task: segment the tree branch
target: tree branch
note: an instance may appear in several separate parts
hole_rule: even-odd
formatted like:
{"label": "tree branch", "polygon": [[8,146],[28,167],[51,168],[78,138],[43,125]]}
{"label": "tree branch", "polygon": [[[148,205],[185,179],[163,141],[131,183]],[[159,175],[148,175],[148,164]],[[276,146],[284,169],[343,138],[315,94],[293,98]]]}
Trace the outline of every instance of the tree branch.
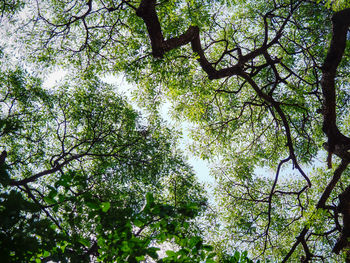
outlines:
{"label": "tree branch", "polygon": [[349,163],[343,160],[339,166],[338,166],[333,175],[332,179],[327,186],[324,191],[322,195],[317,204],[316,208],[325,208],[327,199],[328,199],[335,186],[341,177],[342,173],[344,172],[347,167]]}
{"label": "tree branch", "polygon": [[335,82],[336,72],[345,50],[347,32],[350,25],[350,7],[334,14],[332,18],[333,26],[333,35],[327,55],[322,66],[322,75],[321,84],[323,96],[323,130],[328,138],[328,150],[331,154],[334,152],[336,145],[342,145],[342,148],[350,148],[350,139],[342,134],[339,130],[336,123],[336,95]]}

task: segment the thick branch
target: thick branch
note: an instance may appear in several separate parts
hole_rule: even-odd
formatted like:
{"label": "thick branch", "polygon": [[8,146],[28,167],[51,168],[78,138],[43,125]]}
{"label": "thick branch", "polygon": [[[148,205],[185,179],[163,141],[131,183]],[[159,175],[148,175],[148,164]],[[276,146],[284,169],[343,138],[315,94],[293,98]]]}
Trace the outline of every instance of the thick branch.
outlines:
{"label": "thick branch", "polygon": [[142,18],[144,21],[146,25],[149,35],[151,43],[153,56],[157,58],[159,57],[163,57],[164,53],[164,38],[161,29],[160,23],[157,15],[155,10],[156,0],[142,0],[139,7],[136,11],[136,15]]}
{"label": "thick branch", "polygon": [[240,64],[227,68],[219,70],[216,70],[212,65],[207,59],[202,48],[199,34],[199,30],[196,39],[195,37],[191,43],[191,44],[193,51],[199,56],[198,60],[202,68],[207,74],[209,79],[218,79],[230,76],[236,75],[241,71],[242,65]]}
{"label": "thick branch", "polygon": [[32,176],[18,181],[14,180],[11,180],[9,184],[9,185],[14,186],[26,185],[28,183],[33,182],[42,177],[46,175],[54,173],[58,171],[64,167],[64,166],[72,161],[80,158],[84,156],[84,154],[78,154],[80,155],[75,155],[61,163],[52,168],[36,174]]}
{"label": "thick branch", "polygon": [[325,189],[316,207],[319,208],[325,208],[326,202],[335,186],[341,177],[342,173],[344,172],[348,165],[348,162],[342,161],[335,171],[331,181],[329,183]]}
{"label": "thick branch", "polygon": [[350,245],[349,239],[350,237],[350,186],[348,186],[344,191],[344,192],[339,195],[339,200],[338,211],[343,214],[343,226],[340,237],[335,245],[334,244],[333,251],[334,253],[339,254],[340,251]]}
{"label": "thick branch", "polygon": [[266,36],[262,46],[245,55],[240,55],[237,64],[231,67],[218,70],[214,68],[212,64],[207,59],[205,55],[201,44],[199,30],[198,26],[190,26],[188,30],[180,36],[165,40],[162,31],[158,16],[155,8],[156,4],[156,0],[142,0],[139,7],[136,11],[137,16],[141,17],[145,23],[147,28],[148,34],[150,38],[152,50],[152,55],[156,58],[162,58],[165,52],[166,52],[184,45],[191,43],[192,49],[199,56],[198,60],[202,68],[208,75],[209,79],[218,79],[230,76],[237,75],[239,71],[243,68],[244,63],[255,58],[265,53],[268,48],[277,43],[282,34],[282,31],[287,22],[290,14],[274,38],[267,44],[267,38]]}
{"label": "thick branch", "polygon": [[338,67],[343,56],[346,44],[346,37],[350,22],[350,9],[345,9],[345,10],[335,13],[332,18],[333,26],[333,33],[331,43],[326,57],[322,67],[322,76],[321,83],[323,95],[323,130],[328,138],[328,152],[333,153],[336,144],[350,147],[350,139],[342,134],[339,130],[336,124],[336,97],[335,80],[337,67]]}
{"label": "thick branch", "polygon": [[297,239],[295,243],[293,245],[289,252],[285,257],[282,262],[282,263],[287,262],[294,252],[297,247],[305,238],[306,234],[307,234],[309,229],[307,227],[303,227],[305,228],[301,231],[300,235],[295,239]]}
{"label": "thick branch", "polygon": [[0,155],[0,166],[3,166],[5,164],[5,160],[7,156],[7,153],[5,149]]}
{"label": "thick branch", "polygon": [[[322,76],[321,83],[323,95],[323,130],[328,138],[328,143],[324,146],[329,153],[328,160],[331,160],[332,153],[334,153],[342,159],[342,162],[335,172],[331,182],[327,186],[317,206],[319,208],[324,207],[327,200],[340,177],[350,161],[350,154],[348,150],[350,147],[350,138],[347,137],[340,132],[337,126],[336,119],[336,93],[335,80],[338,67],[343,57],[346,45],[346,38],[350,23],[350,10],[349,8],[334,14],[332,18],[333,27],[332,38],[329,49],[322,68]],[[340,202],[338,208],[339,212],[343,214],[343,228],[339,239],[333,248],[333,252],[337,254],[343,249],[349,246],[348,238],[350,237],[350,187],[347,188],[339,197]]]}

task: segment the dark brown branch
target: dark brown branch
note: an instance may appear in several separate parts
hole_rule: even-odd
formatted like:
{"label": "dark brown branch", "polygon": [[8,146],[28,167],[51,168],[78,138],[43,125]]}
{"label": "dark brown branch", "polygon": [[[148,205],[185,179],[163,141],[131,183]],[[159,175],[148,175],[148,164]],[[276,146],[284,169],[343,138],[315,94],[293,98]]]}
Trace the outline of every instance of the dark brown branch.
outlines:
{"label": "dark brown branch", "polygon": [[[328,52],[322,67],[322,75],[321,84],[323,96],[323,132],[328,136],[328,141],[324,146],[329,153],[327,158],[329,168],[331,165],[331,159],[333,153],[341,158],[342,162],[334,173],[332,180],[328,185],[323,194],[317,206],[319,208],[324,207],[327,200],[336,184],[350,161],[350,155],[348,151],[350,147],[350,139],[339,131],[336,121],[336,92],[335,81],[337,70],[345,51],[347,33],[350,25],[350,9],[348,8],[334,14],[332,18],[333,27],[332,30],[332,38]],[[348,238],[350,237],[350,187],[347,187],[345,191],[339,195],[340,202],[338,208],[339,212],[343,214],[343,226],[340,237],[333,248],[333,252],[337,254],[343,249],[349,246]]]}
{"label": "dark brown branch", "polygon": [[[334,173],[333,177],[331,181],[327,186],[317,204],[316,208],[321,208],[326,209],[326,202],[339,179],[340,179],[342,174],[347,167],[348,163],[349,162],[342,161]],[[287,262],[288,260],[294,252],[298,245],[302,242],[304,242],[305,237],[309,229],[305,227],[301,232],[297,240],[293,245],[288,254],[287,254],[282,262]],[[344,244],[342,241],[345,239],[340,239],[341,241],[339,246]]]}
{"label": "dark brown branch", "polygon": [[285,115],[278,102],[273,99],[272,96],[270,96],[259,89],[258,85],[252,79],[249,75],[242,71],[238,74],[247,81],[255,91],[258,95],[260,97],[266,101],[267,103],[271,104],[278,114],[282,120],[286,135],[287,139],[287,146],[289,150],[290,158],[292,159],[294,167],[296,168],[305,179],[307,181],[308,187],[311,187],[311,182],[307,175],[305,173],[301,168],[297,160],[294,150],[290,127],[287,119]]}
{"label": "dark brown branch", "polygon": [[342,134],[339,130],[336,123],[336,95],[335,82],[336,72],[345,50],[347,32],[350,24],[350,9],[345,9],[345,10],[335,13],[332,18],[333,26],[333,33],[331,43],[326,57],[322,67],[322,76],[321,83],[323,95],[323,130],[328,138],[328,152],[333,153],[336,145],[342,145],[348,149],[350,146],[350,139]]}
{"label": "dark brown branch", "polygon": [[156,0],[142,0],[139,7],[136,11],[136,15],[142,18],[144,21],[146,25],[149,35],[151,43],[152,49],[152,53],[155,58],[159,58],[163,57],[164,53],[164,38],[161,29],[160,23],[157,15],[155,10]]}
{"label": "dark brown branch", "polygon": [[290,155],[289,157],[283,160],[281,160],[279,164],[275,175],[275,179],[269,195],[268,202],[268,220],[265,232],[266,234],[266,238],[264,248],[265,251],[266,249],[266,245],[268,234],[272,219],[271,220],[272,202],[273,202],[272,200],[279,177],[280,171],[283,164],[287,162],[291,159]]}
{"label": "dark brown branch", "polygon": [[41,204],[36,198],[31,191],[27,184],[24,184],[24,186],[25,190],[24,190],[27,194],[45,213],[55,224],[62,232],[63,230],[58,221],[49,213],[45,207],[41,205]]}
{"label": "dark brown branch", "polygon": [[336,243],[333,248],[333,252],[337,254],[343,249],[350,246],[349,237],[350,239],[350,186],[348,186],[344,191],[344,192],[339,195],[339,200],[338,211],[343,214],[343,226],[340,237]]}
{"label": "dark brown branch", "polygon": [[0,155],[0,166],[3,166],[5,163],[5,159],[6,161],[7,153],[5,149]]}
{"label": "dark brown branch", "polygon": [[344,172],[348,165],[348,162],[342,161],[335,171],[331,181],[329,182],[322,195],[316,207],[317,208],[325,208],[327,199],[328,199],[335,186],[341,177],[342,173]]}
{"label": "dark brown branch", "polygon": [[307,243],[307,240],[305,239],[305,235],[302,239],[301,237],[301,241],[300,241],[303,247],[305,253],[305,257],[301,259],[301,261],[302,263],[306,263],[310,261],[313,256],[313,254],[311,253]]}
{"label": "dark brown branch", "polygon": [[[323,95],[323,130],[328,138],[328,143],[324,145],[329,154],[330,159],[333,152],[343,160],[335,171],[332,180],[327,186],[317,204],[317,208],[326,208],[326,202],[334,188],[350,161],[348,150],[350,146],[350,139],[341,133],[338,128],[336,122],[336,95],[335,82],[336,72],[344,53],[345,48],[347,31],[350,25],[350,9],[345,9],[345,10],[335,13],[332,18],[333,26],[333,33],[331,43],[326,58],[322,67],[322,76],[321,83]],[[338,253],[344,248],[350,245],[347,240],[350,236],[350,204],[348,200],[350,200],[350,186],[339,196],[340,202],[339,209],[343,216],[343,228],[341,236],[333,249],[333,252]],[[298,239],[282,262],[286,262],[294,252],[297,246],[304,238],[308,230],[304,228],[299,237],[303,239]]]}
{"label": "dark brown branch", "polygon": [[199,30],[198,26],[190,26],[188,30],[180,36],[165,40],[162,31],[158,16],[155,8],[156,4],[156,0],[142,0],[139,7],[136,11],[136,15],[142,18],[146,25],[152,48],[152,55],[156,58],[162,58],[166,52],[184,45],[191,43],[192,49],[199,57],[198,60],[202,68],[208,75],[208,79],[218,79],[230,76],[237,75],[247,61],[251,60],[265,53],[268,48],[277,43],[282,34],[282,32],[291,14],[286,19],[274,38],[268,43],[267,30],[262,46],[245,55],[240,55],[237,64],[231,67],[218,70],[214,68],[212,64],[207,59],[201,44]]}
{"label": "dark brown branch", "polygon": [[199,56],[198,60],[202,68],[207,74],[209,79],[218,79],[230,76],[236,75],[241,71],[242,65],[240,64],[227,68],[219,70],[216,70],[212,65],[207,59],[202,48],[199,33],[199,28],[198,30],[198,34],[193,40],[191,43],[192,48],[195,53]]}
{"label": "dark brown branch", "polygon": [[154,0],[143,0],[140,5],[136,12],[137,16],[141,17],[145,23],[147,28],[151,43],[152,51],[152,55],[156,58],[163,58],[164,53],[176,48],[187,44],[191,42],[195,37],[199,36],[199,28],[195,26],[191,26],[185,33],[177,37],[172,38],[168,40],[165,40],[162,32],[160,23],[155,9],[156,1]]}
{"label": "dark brown branch", "polygon": [[70,158],[50,169],[43,171],[32,176],[21,180],[15,181],[17,180],[11,180],[9,184],[9,185],[14,186],[26,185],[28,183],[33,182],[42,177],[49,174],[52,174],[58,171],[64,167],[64,166],[72,161],[80,158],[84,156],[86,154],[82,154],[78,155],[74,155]]}
{"label": "dark brown branch", "polygon": [[289,252],[285,257],[281,263],[288,262],[289,259],[294,252],[297,247],[299,244],[300,243],[304,240],[307,233],[309,229],[306,227],[304,227],[304,228],[301,232],[299,236],[296,238],[297,240],[293,245]]}

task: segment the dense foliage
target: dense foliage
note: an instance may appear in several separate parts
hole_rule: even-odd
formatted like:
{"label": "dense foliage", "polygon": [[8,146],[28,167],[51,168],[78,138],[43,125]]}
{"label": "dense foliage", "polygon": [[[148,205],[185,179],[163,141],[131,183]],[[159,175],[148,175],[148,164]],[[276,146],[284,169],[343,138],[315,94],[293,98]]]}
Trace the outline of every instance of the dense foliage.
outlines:
{"label": "dense foliage", "polygon": [[[14,1],[0,5],[4,27],[2,48],[18,56],[3,61],[15,60],[23,67],[3,70],[1,79],[2,129],[2,199],[4,253],[11,258],[54,260],[90,260],[94,257],[105,262],[158,260],[157,248],[166,240],[174,248],[166,252],[163,262],[248,261],[245,253],[234,252],[247,250],[251,258],[268,262],[341,262],[350,259],[350,191],[348,166],[350,162],[349,113],[349,40],[350,10],[348,1],[253,0],[249,1],[158,1],[154,0]],[[166,99],[172,103],[173,117],[179,121],[188,120],[193,124],[191,151],[213,163],[212,173],[216,180],[213,203],[207,208],[205,194],[181,156],[176,150],[175,135],[157,119],[159,107]],[[136,100],[149,112],[149,119],[141,119],[111,87],[101,82],[99,76],[122,74],[137,87],[134,92]],[[55,89],[44,90],[39,80],[56,67],[62,67],[71,72],[69,77]],[[26,67],[32,74],[23,72]]]}
{"label": "dense foliage", "polygon": [[2,151],[1,198],[1,258],[6,261],[25,262],[36,259],[62,261],[86,261],[93,255],[103,262],[124,261],[135,262],[148,257],[157,258],[157,248],[149,245],[153,242],[163,243],[174,238],[180,243],[189,240],[189,249],[197,245],[197,249],[183,254],[189,257],[193,254],[200,258],[202,247],[197,243],[201,240],[192,230],[190,219],[194,218],[206,202],[192,172],[181,156],[174,148],[174,142],[168,129],[162,128],[161,123],[145,123],[131,107],[107,85],[102,83],[96,78],[86,75],[70,79],[55,90],[46,91],[42,89],[40,81],[18,69],[2,71],[1,84],[2,129],[1,144],[6,150]]}

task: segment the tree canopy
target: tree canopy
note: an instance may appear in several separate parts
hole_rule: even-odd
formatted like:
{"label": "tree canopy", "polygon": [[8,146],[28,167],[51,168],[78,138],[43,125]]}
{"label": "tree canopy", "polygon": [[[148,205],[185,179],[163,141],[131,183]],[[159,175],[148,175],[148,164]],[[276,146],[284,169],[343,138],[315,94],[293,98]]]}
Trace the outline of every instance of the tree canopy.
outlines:
{"label": "tree canopy", "polygon": [[[14,0],[0,3],[2,23],[1,116],[1,218],[2,252],[9,260],[76,261],[97,259],[104,262],[138,262],[153,259],[162,262],[250,262],[247,257],[265,262],[350,262],[350,177],[348,166],[350,161],[349,112],[349,49],[350,3],[344,0],[312,1],[287,0],[215,1],[97,0],[77,1],[73,0],[21,1]],[[180,122],[185,120],[193,124],[191,152],[212,163],[212,174],[216,180],[212,201],[207,204],[206,194],[176,146],[176,134],[159,120],[159,108],[165,100],[171,103],[173,117]],[[107,74],[122,75],[135,86],[134,97],[150,114],[143,120],[112,87],[102,82],[100,77]],[[65,68],[71,75],[56,87],[48,90],[42,87],[42,79],[57,67]],[[161,260],[156,252],[165,240],[179,249],[169,250]]]}

